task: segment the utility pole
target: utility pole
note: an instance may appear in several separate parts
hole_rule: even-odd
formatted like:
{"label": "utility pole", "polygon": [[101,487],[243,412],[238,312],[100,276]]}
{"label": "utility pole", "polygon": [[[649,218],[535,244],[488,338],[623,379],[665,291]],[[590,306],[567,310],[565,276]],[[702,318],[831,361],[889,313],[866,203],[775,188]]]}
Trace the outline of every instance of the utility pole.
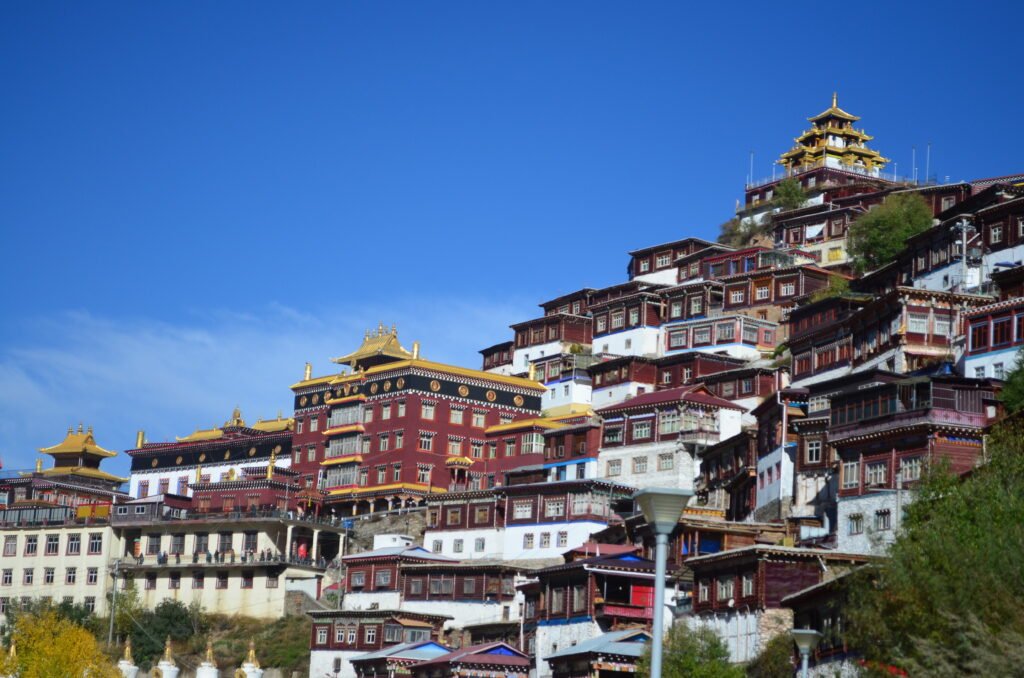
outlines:
{"label": "utility pole", "polygon": [[116,559],[114,563],[113,580],[113,587],[112,598],[109,613],[108,646],[112,646],[113,640],[114,621],[116,606],[118,583],[118,576],[120,559]]}

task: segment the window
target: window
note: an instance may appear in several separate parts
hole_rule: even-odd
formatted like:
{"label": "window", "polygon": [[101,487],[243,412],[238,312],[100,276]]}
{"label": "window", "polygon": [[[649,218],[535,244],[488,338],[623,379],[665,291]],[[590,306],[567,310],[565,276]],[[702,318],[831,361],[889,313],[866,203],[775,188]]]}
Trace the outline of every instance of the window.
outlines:
{"label": "window", "polygon": [[669,317],[674,319],[682,317],[683,309],[683,305],[681,301],[674,301],[670,304]]}
{"label": "window", "polygon": [[169,576],[168,588],[172,590],[176,590],[180,589],[181,576],[179,572],[171,572]]}
{"label": "window", "polygon": [[982,348],[988,346],[988,325],[985,324],[971,326],[971,350]]}
{"label": "window", "polygon": [[729,323],[723,323],[716,325],[716,335],[718,341],[733,341],[735,338],[735,324],[731,322]]}
{"label": "window", "polygon": [[934,335],[940,337],[946,337],[950,336],[951,330],[951,318],[948,316],[936,316],[934,319]]}
{"label": "window", "polygon": [[852,514],[848,516],[848,533],[851,535],[863,534],[863,516],[860,514]]}
{"label": "window", "polygon": [[632,326],[639,324],[639,309],[634,308],[629,310],[628,315],[629,320],[629,324]]}
{"label": "window", "polygon": [[434,540],[432,543],[432,552],[437,553],[442,552],[443,548],[443,540]]}
{"label": "window", "polygon": [[397,404],[397,417],[404,417],[406,413],[406,406],[405,401],[399,401]]}
{"label": "window", "polygon": [[328,627],[324,626],[317,626],[317,644],[321,645],[325,645],[328,640]]}
{"label": "window", "polygon": [[38,548],[38,537],[34,535],[30,535],[26,537],[25,553],[23,554],[26,556],[32,556],[37,554]]}
{"label": "window", "polygon": [[34,581],[34,568],[27,568],[23,570],[23,585],[32,585]]}
{"label": "window", "polygon": [[534,533],[527,533],[529,534],[524,534],[523,545],[524,550],[529,550],[534,548]]}
{"label": "window", "polygon": [[661,435],[679,432],[680,428],[680,423],[681,419],[678,410],[663,410],[659,412],[659,421],[658,430]]}
{"label": "window", "polygon": [[381,420],[390,420],[392,413],[392,408],[391,403],[385,403],[381,405]]}
{"label": "window", "polygon": [[703,305],[703,297],[693,297],[690,301],[690,315],[698,315],[702,313]]}
{"label": "window", "polygon": [[486,424],[485,423],[485,413],[476,411],[472,412],[472,426],[478,428],[484,428]]}
{"label": "window", "polygon": [[865,478],[867,485],[871,486],[884,485],[886,481],[887,471],[887,464],[884,462],[873,462],[865,465]]}
{"label": "window", "polygon": [[533,506],[531,501],[526,500],[522,501],[515,501],[513,505],[513,517],[518,520],[531,518]]}
{"label": "window", "polygon": [[486,538],[476,538],[475,541],[474,548],[475,552],[483,552],[486,547]]}
{"label": "window", "polygon": [[77,569],[74,567],[67,567],[66,570],[65,583],[70,585],[76,583],[77,579]]}
{"label": "window", "polygon": [[806,450],[806,459],[807,463],[820,463],[822,454],[822,440],[810,440],[806,442],[805,452]]}
{"label": "window", "polygon": [[103,537],[102,533],[93,533],[89,535],[88,555],[98,555],[102,553],[102,547]]}
{"label": "window", "polygon": [[91,612],[95,612],[95,606],[96,598],[92,596],[88,596],[84,598],[84,606],[87,611]]}
{"label": "window", "polygon": [[4,569],[2,572],[2,586],[8,586],[12,585],[13,581],[13,569]]}
{"label": "window", "polygon": [[596,319],[596,324],[595,333],[604,333],[607,329],[607,320],[606,316],[601,316]]}
{"label": "window", "polygon": [[651,438],[651,421],[640,421],[632,423],[632,436],[633,440]]}
{"label": "window", "polygon": [[17,536],[10,535],[5,537],[3,555],[6,556],[15,556],[17,552]]}
{"label": "window", "polygon": [[363,410],[363,423],[369,423],[373,421],[373,405],[366,405]]}
{"label": "window", "polygon": [[433,432],[421,432],[419,436],[419,446],[420,450],[425,451],[432,451],[432,446]]}
{"label": "window", "polygon": [[550,548],[551,540],[551,536],[549,532],[543,532],[540,536],[540,548]]}
{"label": "window", "polygon": [[657,467],[659,471],[672,470],[674,467],[674,457],[672,453],[662,453],[658,455]]}
{"label": "window", "polygon": [[358,571],[350,573],[350,588],[361,588],[365,586],[365,572],[361,571]]}
{"label": "window", "polygon": [[740,289],[741,290],[730,290],[730,302],[735,304],[744,302],[744,290]]}
{"label": "window", "polygon": [[643,455],[632,458],[632,468],[634,474],[647,473],[648,459],[646,455]]}
{"label": "window", "polygon": [[223,590],[228,589],[228,573],[224,571],[221,571],[216,573],[216,589]]}
{"label": "window", "polygon": [[1004,363],[993,363],[993,375],[995,379],[1001,380],[1005,379],[1005,372]]}
{"label": "window", "polygon": [[671,265],[671,252],[667,253],[661,253],[656,256],[655,264],[656,268],[663,268],[667,267]]}
{"label": "window", "polygon": [[378,448],[381,452],[389,450],[389,443],[390,441],[388,433],[378,434]]}
{"label": "window", "polygon": [[1003,228],[1002,224],[997,224],[990,227],[990,240],[991,244],[997,244],[1002,242],[1003,238]]}
{"label": "window", "polygon": [[464,409],[460,408],[454,408],[454,407],[449,410],[449,420],[451,424],[456,424],[460,425],[463,424],[464,414]]}
{"label": "window", "polygon": [[44,568],[44,584],[53,584],[55,576],[55,568]]}
{"label": "window", "polygon": [[59,535],[48,535],[46,538],[45,551],[45,555],[59,555]]}
{"label": "window", "polygon": [[613,330],[617,329],[621,329],[624,325],[624,314],[622,310],[618,310],[611,313],[611,327]]}
{"label": "window", "polygon": [[391,582],[391,571],[386,569],[375,572],[375,588],[382,588],[390,586]]}
{"label": "window", "polygon": [[1007,344],[1012,341],[1012,332],[1011,319],[1007,318],[994,321],[992,331],[992,345],[997,346]]}
{"label": "window", "polygon": [[742,597],[748,597],[754,594],[754,574],[744,574],[742,577]]}
{"label": "window", "polygon": [[687,344],[688,331],[684,329],[682,330],[677,330],[669,332],[669,348],[685,348]]}
{"label": "window", "polygon": [[650,269],[650,259],[643,259],[638,261],[638,270],[642,273],[648,272]]}
{"label": "window", "polygon": [[731,577],[720,577],[717,581],[717,597],[719,601],[726,601],[734,597],[734,586],[735,580]]}
{"label": "window", "polygon": [[926,334],[928,327],[928,314],[924,313],[908,313],[908,332],[919,334]]}
{"label": "window", "polygon": [[920,457],[900,459],[900,469],[902,482],[906,482],[919,480],[921,476],[922,461]]}
{"label": "window", "polygon": [[424,402],[421,406],[421,418],[427,420],[433,420],[435,417],[435,404],[433,403]]}
{"label": "window", "polygon": [[430,481],[431,468],[428,466],[417,466],[417,482],[422,483],[429,483]]}
{"label": "window", "polygon": [[560,613],[564,611],[565,595],[565,589],[558,588],[550,590],[550,595],[551,599],[550,604],[551,612],[556,613]]}
{"label": "window", "polygon": [[846,489],[858,487],[860,483],[859,474],[859,461],[845,461],[842,467],[842,488]]}
{"label": "window", "polygon": [[878,531],[890,530],[891,526],[891,514],[889,510],[880,510],[875,513],[874,529]]}
{"label": "window", "polygon": [[98,568],[94,567],[87,568],[87,585],[95,585],[98,581]]}
{"label": "window", "polygon": [[192,589],[204,589],[205,585],[205,574],[202,570],[198,570],[192,572]]}
{"label": "window", "polygon": [[565,499],[550,499],[545,501],[545,517],[561,517],[565,515]]}
{"label": "window", "polygon": [[700,581],[698,585],[698,602],[707,602],[709,599],[709,586],[707,581]]}
{"label": "window", "polygon": [[608,460],[606,466],[606,475],[609,477],[613,477],[621,475],[621,460]]}
{"label": "window", "polygon": [[392,477],[393,482],[399,482],[401,479],[401,463],[393,464],[392,469],[393,472]]}
{"label": "window", "polygon": [[701,327],[693,329],[693,340],[694,344],[708,344],[711,340],[711,327]]}
{"label": "window", "polygon": [[453,542],[453,552],[458,553],[462,553],[464,540],[462,539],[455,539]]}
{"label": "window", "polygon": [[974,374],[975,378],[980,379],[984,379],[986,375],[985,374],[985,366],[975,367]]}

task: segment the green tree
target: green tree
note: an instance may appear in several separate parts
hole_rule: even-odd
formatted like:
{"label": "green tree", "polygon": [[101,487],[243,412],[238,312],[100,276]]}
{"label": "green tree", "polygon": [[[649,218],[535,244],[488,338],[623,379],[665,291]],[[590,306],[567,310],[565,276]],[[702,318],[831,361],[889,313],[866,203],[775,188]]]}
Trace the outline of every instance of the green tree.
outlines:
{"label": "green tree", "polygon": [[0,658],[0,675],[16,675],[20,678],[55,678],[61,676],[89,676],[93,678],[120,678],[120,673],[103,654],[93,634],[67,617],[61,616],[54,607],[43,607],[30,611],[23,611],[14,622],[11,637],[16,652]]}
{"label": "green tree", "polygon": [[850,289],[849,280],[845,277],[837,275],[832,275],[829,279],[828,285],[813,292],[810,296],[810,302],[815,302],[830,298],[840,297],[848,293]]}
{"label": "green tree", "polygon": [[773,206],[778,208],[782,211],[787,211],[797,209],[803,206],[809,198],[798,180],[791,178],[786,178],[776,185],[773,192],[772,202]]}
{"label": "green tree", "polygon": [[23,603],[9,606],[6,613],[7,621],[4,631],[4,642],[9,643],[12,634],[17,627],[20,617],[38,618],[47,613],[52,613],[57,619],[66,620],[96,635],[98,634],[102,625],[94,613],[81,604],[75,604],[65,601],[55,605],[50,601],[42,599],[31,599]]}
{"label": "green tree", "polygon": [[1024,658],[1024,494],[1024,422],[1014,418],[996,427],[988,440],[989,461],[961,480],[941,466],[929,469],[916,490],[914,501],[907,506],[903,529],[889,550],[889,560],[851,574],[847,611],[849,640],[871,661],[901,668],[913,675],[944,676],[989,676],[1018,675]]}
{"label": "green tree", "polygon": [[[702,625],[692,629],[682,622],[676,622],[666,635],[664,640],[662,675],[666,678],[741,678],[745,675],[741,668],[729,663],[729,653],[724,641],[711,629]],[[648,645],[637,666],[637,677],[650,678],[650,646]]]}
{"label": "green tree", "polygon": [[[199,640],[208,627],[206,618],[197,606],[188,607],[179,601],[166,598],[152,610],[132,610],[128,605],[120,611],[128,617],[127,624],[129,628],[126,634],[131,636],[134,658],[141,667],[147,668],[162,654],[166,638],[170,637],[175,642],[187,641],[194,638]],[[114,624],[118,623],[117,616]]]}
{"label": "green tree", "polygon": [[1024,408],[1024,352],[1018,356],[1013,368],[1007,375],[1000,395],[1000,399],[1009,413],[1015,413]]}
{"label": "green tree", "polygon": [[788,632],[773,637],[761,652],[746,668],[746,675],[750,678],[792,678],[794,671],[793,658],[794,644]]}
{"label": "green tree", "polygon": [[911,193],[897,193],[891,195],[880,205],[874,207],[855,220],[850,229],[847,247],[855,270],[859,273],[876,269],[892,261],[905,246],[907,239],[929,228],[933,219],[930,208],[921,196]]}

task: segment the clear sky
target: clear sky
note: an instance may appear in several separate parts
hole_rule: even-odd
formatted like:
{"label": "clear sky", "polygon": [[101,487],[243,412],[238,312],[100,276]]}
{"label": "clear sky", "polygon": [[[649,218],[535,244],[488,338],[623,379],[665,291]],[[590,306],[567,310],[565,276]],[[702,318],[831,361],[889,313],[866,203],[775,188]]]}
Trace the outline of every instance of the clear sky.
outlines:
{"label": "clear sky", "polygon": [[507,324],[537,315],[536,303],[574,289],[622,281],[630,249],[691,235],[713,239],[741,196],[753,150],[755,177],[771,175],[771,164],[838,89],[840,105],[862,118],[874,146],[909,175],[913,146],[923,175],[925,146],[931,142],[931,174],[958,180],[1024,171],[1021,135],[1020,2],[823,3],[447,2],[228,3],[171,2],[91,3],[8,2],[0,5],[0,243],[0,452],[6,469],[31,467],[38,447],[55,444],[71,423],[93,424],[101,446],[129,448],[139,427],[154,441],[223,422],[237,404],[248,419],[289,411],[291,384],[307,359],[324,374],[331,358],[355,348],[367,326],[396,322],[405,345],[420,338],[426,357],[477,366],[479,348],[510,338]]}

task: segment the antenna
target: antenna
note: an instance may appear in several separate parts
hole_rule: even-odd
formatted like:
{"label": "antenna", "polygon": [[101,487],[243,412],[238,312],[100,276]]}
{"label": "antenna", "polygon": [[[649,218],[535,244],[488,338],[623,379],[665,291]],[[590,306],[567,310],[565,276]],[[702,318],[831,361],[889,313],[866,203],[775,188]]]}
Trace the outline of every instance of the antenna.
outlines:
{"label": "antenna", "polygon": [[911,164],[912,170],[912,179],[916,184],[917,178],[916,153],[916,145],[912,147],[912,160]]}
{"label": "antenna", "polygon": [[749,175],[750,179],[749,183],[752,184],[754,183],[753,167],[754,165],[754,153],[752,149],[749,154]]}
{"label": "antenna", "polygon": [[926,161],[925,182],[929,181],[930,173],[930,160],[931,142],[929,141],[926,147]]}

